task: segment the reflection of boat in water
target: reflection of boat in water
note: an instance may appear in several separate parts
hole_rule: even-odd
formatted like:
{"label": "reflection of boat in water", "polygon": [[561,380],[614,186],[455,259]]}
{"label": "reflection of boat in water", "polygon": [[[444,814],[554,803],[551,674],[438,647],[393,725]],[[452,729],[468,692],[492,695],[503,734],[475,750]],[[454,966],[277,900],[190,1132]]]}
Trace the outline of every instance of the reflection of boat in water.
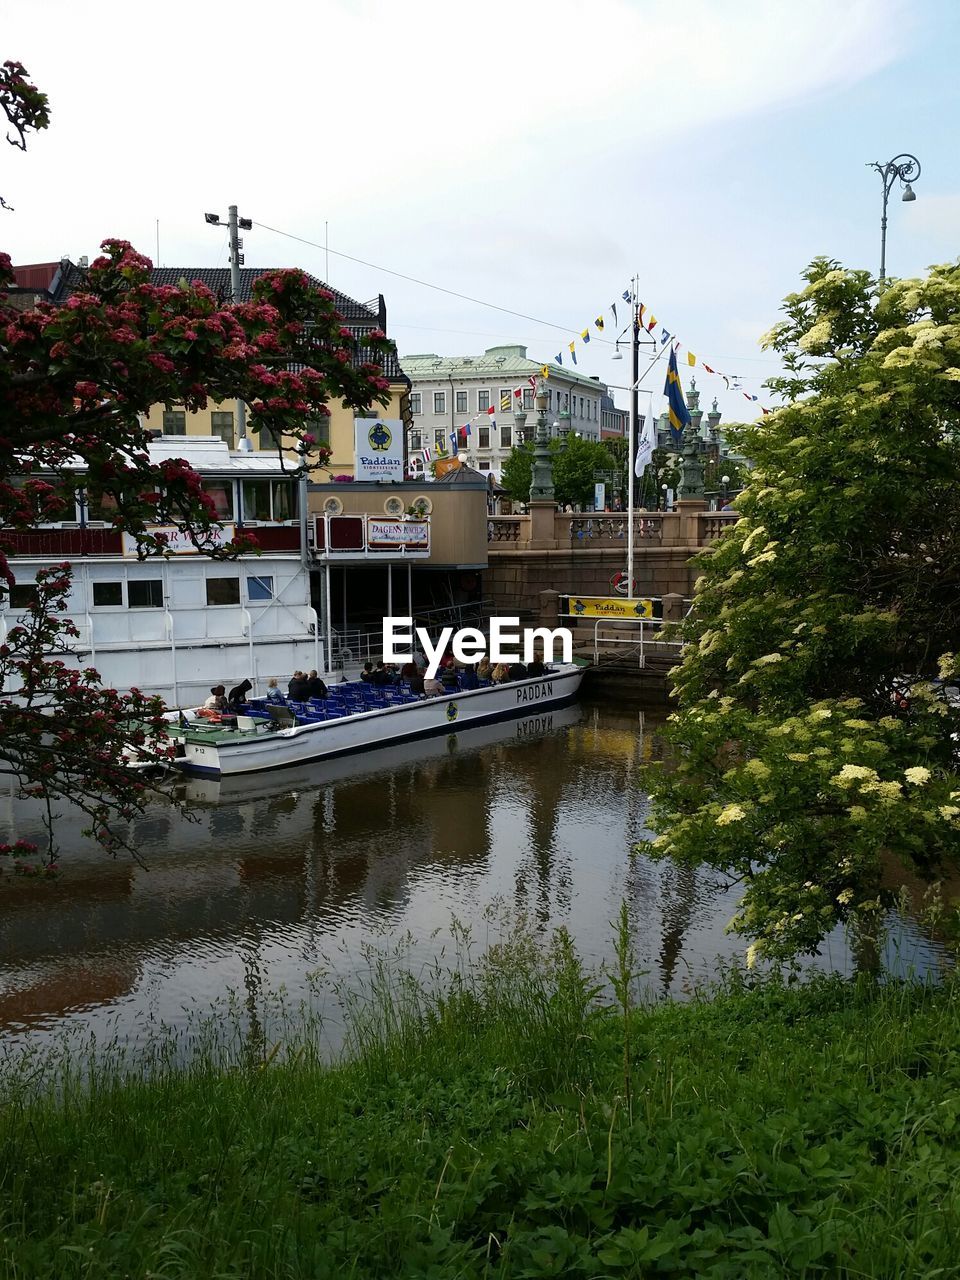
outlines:
{"label": "reflection of boat in water", "polygon": [[285,791],[304,791],[373,774],[387,775],[400,769],[491,746],[535,739],[578,723],[581,718],[581,707],[574,705],[546,709],[507,723],[503,721],[472,728],[449,730],[445,735],[392,744],[356,755],[341,756],[332,760],[285,769],[282,775],[268,773],[261,778],[244,775],[221,778],[185,777],[176,792],[191,804],[206,805],[227,804],[276,796]]}

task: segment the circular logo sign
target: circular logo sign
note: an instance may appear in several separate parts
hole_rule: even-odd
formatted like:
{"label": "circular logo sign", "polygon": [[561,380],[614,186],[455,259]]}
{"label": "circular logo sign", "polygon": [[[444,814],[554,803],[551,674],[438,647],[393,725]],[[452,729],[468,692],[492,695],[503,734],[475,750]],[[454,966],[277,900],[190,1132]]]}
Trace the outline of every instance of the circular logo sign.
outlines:
{"label": "circular logo sign", "polygon": [[389,428],[382,421],[376,421],[368,431],[368,442],[373,452],[383,452],[388,451],[392,442],[392,434]]}
{"label": "circular logo sign", "polygon": [[448,722],[453,722],[457,720],[459,714],[457,705],[453,702],[447,704],[446,713],[446,718]]}

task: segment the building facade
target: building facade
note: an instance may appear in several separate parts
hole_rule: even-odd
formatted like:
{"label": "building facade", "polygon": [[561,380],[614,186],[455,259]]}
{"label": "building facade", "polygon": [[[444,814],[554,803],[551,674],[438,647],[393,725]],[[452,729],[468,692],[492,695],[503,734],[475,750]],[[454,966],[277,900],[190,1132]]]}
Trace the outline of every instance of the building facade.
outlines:
{"label": "building facade", "polygon": [[[237,402],[211,403],[203,410],[189,411],[179,406],[154,405],[144,419],[146,428],[162,436],[219,437],[232,450],[238,446]],[[61,304],[83,285],[86,258],[74,265],[68,258],[58,262],[14,267],[16,285],[10,292],[15,304],[27,310],[41,301]],[[326,472],[353,476],[355,443],[354,420],[356,411],[340,402],[330,402],[331,416],[308,424],[317,441],[333,450]],[[377,329],[387,333],[386,305],[382,296],[370,303],[361,303],[310,276],[312,284],[330,291],[347,328],[357,337]],[[150,281],[155,285],[178,285],[181,281],[200,282],[225,302],[232,300],[230,268],[153,268]],[[394,353],[383,358],[383,371],[390,384],[388,404],[374,407],[370,415],[393,420],[409,420],[409,380],[404,374]],[[240,268],[239,302],[251,301],[255,280],[275,268]],[[250,435],[253,452],[277,453],[277,442]],[[314,479],[328,478],[315,467]]]}
{"label": "building facade", "polygon": [[[527,358],[526,347],[518,344],[489,348],[480,356],[441,357],[434,354],[405,355],[400,362],[410,382],[410,426],[407,437],[408,459],[413,473],[423,469],[422,452],[429,449],[432,458],[457,450],[478,472],[500,476],[504,462],[523,433],[531,437],[535,426],[534,385],[544,366]],[[592,440],[601,439],[601,411],[607,388],[598,380],[550,363],[546,387],[548,398],[548,421],[552,436],[563,436],[570,432]],[[469,434],[462,430],[469,423]]]}

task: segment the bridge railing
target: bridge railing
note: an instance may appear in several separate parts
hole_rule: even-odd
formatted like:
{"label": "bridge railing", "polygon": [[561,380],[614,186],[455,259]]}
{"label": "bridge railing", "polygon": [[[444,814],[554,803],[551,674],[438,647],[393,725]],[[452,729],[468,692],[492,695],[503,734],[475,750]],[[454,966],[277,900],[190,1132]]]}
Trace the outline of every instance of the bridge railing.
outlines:
{"label": "bridge railing", "polygon": [[[718,538],[740,517],[736,511],[710,512],[671,511],[667,512],[634,513],[634,538],[637,549],[654,547],[707,546]],[[568,550],[601,549],[607,547],[626,547],[628,540],[628,516],[624,513],[568,513],[556,512],[553,521],[553,541],[558,549]],[[531,538],[531,517],[527,515],[489,517],[487,525],[488,546],[522,550],[528,546]]]}

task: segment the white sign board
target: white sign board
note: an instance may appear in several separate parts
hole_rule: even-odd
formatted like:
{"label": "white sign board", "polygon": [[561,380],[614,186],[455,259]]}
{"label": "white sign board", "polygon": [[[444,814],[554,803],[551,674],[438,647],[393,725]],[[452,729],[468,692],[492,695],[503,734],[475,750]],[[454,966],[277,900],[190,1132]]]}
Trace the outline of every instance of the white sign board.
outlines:
{"label": "white sign board", "polygon": [[404,477],[403,456],[403,423],[399,420],[355,418],[355,480],[360,481],[402,481]]}
{"label": "white sign board", "polygon": [[393,521],[367,518],[367,544],[371,547],[388,545],[393,546],[401,545],[410,548],[429,549],[429,523],[425,521]]}
{"label": "white sign board", "polygon": [[594,487],[595,488],[594,499],[594,511],[604,511],[606,502],[605,492],[606,484],[597,482]]}
{"label": "white sign board", "polygon": [[[162,534],[166,536],[166,551],[175,554],[199,554],[188,533],[182,531],[176,526],[158,526],[147,529],[150,534]],[[206,546],[221,547],[235,539],[235,526],[230,524],[211,527],[209,531],[201,536],[200,540]],[[123,555],[128,556],[137,556],[137,542],[134,536],[124,532],[123,537]]]}

